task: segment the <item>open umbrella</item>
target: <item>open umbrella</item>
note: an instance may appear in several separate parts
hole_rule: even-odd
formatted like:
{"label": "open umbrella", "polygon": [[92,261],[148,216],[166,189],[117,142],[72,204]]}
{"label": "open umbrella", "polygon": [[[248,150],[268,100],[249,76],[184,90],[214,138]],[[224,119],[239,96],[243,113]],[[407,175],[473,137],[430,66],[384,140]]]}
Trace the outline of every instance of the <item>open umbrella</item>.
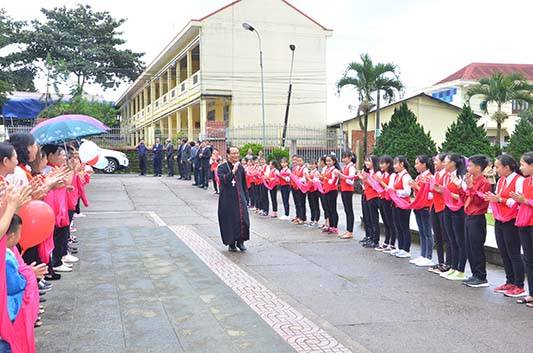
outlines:
{"label": "open umbrella", "polygon": [[65,143],[63,142],[79,139],[85,137],[99,135],[107,132],[109,128],[98,120],[85,115],[64,115],[49,119],[37,125],[31,130],[31,133],[40,145],[48,144]]}

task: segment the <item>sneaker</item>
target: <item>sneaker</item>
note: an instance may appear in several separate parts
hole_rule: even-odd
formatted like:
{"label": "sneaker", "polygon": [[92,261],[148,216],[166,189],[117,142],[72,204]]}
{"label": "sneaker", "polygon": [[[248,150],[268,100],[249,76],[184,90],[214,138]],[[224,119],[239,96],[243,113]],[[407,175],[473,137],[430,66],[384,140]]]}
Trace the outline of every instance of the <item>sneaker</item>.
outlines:
{"label": "sneaker", "polygon": [[338,229],[336,228],[329,228],[329,229],[328,233],[330,234],[334,234],[334,235],[338,234]]}
{"label": "sneaker", "polygon": [[365,237],[358,242],[361,244],[363,244],[369,241],[370,240],[369,238],[365,236]]}
{"label": "sneaker", "polygon": [[403,250],[401,250],[402,252],[396,255],[396,257],[401,258],[410,258],[411,256],[411,254],[410,253]]}
{"label": "sneaker", "polygon": [[63,265],[56,267],[55,267],[52,269],[56,272],[70,272],[74,271],[70,267],[66,266],[63,264]]}
{"label": "sneaker", "polygon": [[280,220],[287,220],[291,219],[287,216],[283,215],[277,218]]}
{"label": "sneaker", "polygon": [[435,264],[431,259],[423,258],[415,265],[418,267],[430,267],[435,265]]}
{"label": "sneaker", "polygon": [[465,272],[455,271],[454,272],[454,273],[446,277],[447,280],[456,281],[463,281],[467,278],[466,277],[464,273]]}
{"label": "sneaker", "polygon": [[505,292],[504,293],[505,296],[510,297],[520,297],[525,296],[527,295],[524,289],[524,288],[513,285],[513,288],[508,290]]}
{"label": "sneaker", "polygon": [[364,248],[372,248],[372,249],[376,248],[379,244],[380,243],[376,243],[369,241],[371,242],[368,242],[364,244],[363,245]]}
{"label": "sneaker", "polygon": [[394,249],[392,250],[388,253],[392,256],[396,256],[401,250],[397,249]]}
{"label": "sneaker", "polygon": [[505,283],[505,284],[499,286],[494,289],[494,292],[501,293],[503,294],[504,293],[510,289],[511,289],[515,286],[514,285]]}
{"label": "sneaker", "polygon": [[446,278],[451,275],[456,271],[452,269],[449,269],[449,270],[440,274],[440,277],[445,278]]}
{"label": "sneaker", "polygon": [[39,282],[38,285],[39,291],[47,292],[51,290],[53,288],[50,286],[46,286],[41,282]]}
{"label": "sneaker", "polygon": [[485,279],[486,280],[482,280],[472,276],[470,280],[464,282],[465,285],[472,288],[477,288],[488,287],[489,285],[488,281]]}
{"label": "sneaker", "polygon": [[395,248],[389,245],[389,246],[386,247],[382,252],[386,254],[390,254],[391,252],[395,250]]}
{"label": "sneaker", "polygon": [[77,229],[73,227],[70,228],[70,233],[74,233],[77,232]]}
{"label": "sneaker", "polygon": [[420,256],[414,259],[412,259],[408,262],[411,264],[415,264],[415,265],[417,264],[424,259],[422,256]]}
{"label": "sneaker", "polygon": [[85,214],[81,213],[77,214],[74,214],[74,218],[83,218],[87,217]]}
{"label": "sneaker", "polygon": [[388,245],[384,243],[380,245],[379,245],[375,248],[373,249],[380,252],[382,252],[386,249]]}
{"label": "sneaker", "polygon": [[64,262],[71,263],[75,263],[79,261],[79,258],[76,257],[70,254],[66,254],[68,255],[63,256],[62,261]]}
{"label": "sneaker", "polygon": [[432,267],[428,268],[428,272],[435,273],[433,274],[438,274],[443,273],[440,270],[440,265],[438,264],[439,265],[430,266]]}

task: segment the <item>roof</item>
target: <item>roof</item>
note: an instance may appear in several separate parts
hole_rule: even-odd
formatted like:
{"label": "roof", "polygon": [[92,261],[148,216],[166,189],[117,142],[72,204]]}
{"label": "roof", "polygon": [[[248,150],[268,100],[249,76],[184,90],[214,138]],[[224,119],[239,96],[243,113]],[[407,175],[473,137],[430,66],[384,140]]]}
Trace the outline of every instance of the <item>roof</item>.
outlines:
{"label": "roof", "polygon": [[490,63],[471,63],[449,76],[436,83],[439,84],[457,80],[476,81],[484,77],[489,77],[496,72],[500,72],[504,74],[521,73],[529,81],[533,81],[533,64],[512,64]]}
{"label": "roof", "polygon": [[[331,31],[331,29],[329,29],[322,25],[311,17],[299,9],[297,8],[286,0],[280,0],[284,3],[305,17],[326,31]],[[233,6],[242,1],[243,0],[237,0],[232,2],[205,16],[199,19],[192,21],[198,21],[200,22],[224,10]]]}
{"label": "roof", "polygon": [[[391,103],[385,104],[387,105],[380,106],[380,111],[387,107],[394,105],[399,104],[414,98],[420,97],[424,97],[435,101],[457,110],[461,110],[462,108],[455,105],[434,97],[423,92],[416,94]],[[357,119],[365,115],[363,114],[356,115],[357,116],[333,123],[327,125],[330,127],[336,126],[347,121]],[[369,111],[370,114],[376,111],[376,106]],[[481,117],[481,115],[474,113],[476,116]]]}

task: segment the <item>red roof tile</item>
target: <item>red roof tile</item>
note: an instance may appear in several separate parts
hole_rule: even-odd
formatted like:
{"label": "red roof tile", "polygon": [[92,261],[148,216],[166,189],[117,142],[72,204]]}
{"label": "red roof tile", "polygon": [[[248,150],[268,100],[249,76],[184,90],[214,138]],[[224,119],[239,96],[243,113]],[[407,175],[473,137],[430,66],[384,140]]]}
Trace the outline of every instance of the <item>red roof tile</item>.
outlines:
{"label": "red roof tile", "polygon": [[471,63],[463,68],[442,80],[436,84],[439,84],[456,80],[461,80],[476,81],[484,77],[488,77],[497,72],[500,72],[504,74],[520,73],[529,81],[533,81],[533,64],[509,64],[487,63]]}

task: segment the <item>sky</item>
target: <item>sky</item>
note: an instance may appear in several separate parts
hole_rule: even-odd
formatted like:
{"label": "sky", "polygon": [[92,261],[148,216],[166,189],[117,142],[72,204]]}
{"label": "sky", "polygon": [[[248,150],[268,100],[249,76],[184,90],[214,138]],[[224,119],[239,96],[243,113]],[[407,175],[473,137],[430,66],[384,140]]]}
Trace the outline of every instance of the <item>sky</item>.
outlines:
{"label": "sky", "polygon": [[[288,0],[294,5],[325,26],[334,30],[333,35],[328,41],[327,65],[328,81],[328,123],[335,122],[353,116],[348,107],[357,105],[355,92],[344,89],[340,95],[336,93],[335,82],[340,78],[349,62],[358,60],[361,53],[368,53],[375,62],[392,62],[400,67],[400,77],[406,88],[405,95],[413,94],[435,83],[472,62],[521,63],[533,63],[533,48],[530,44],[533,1],[527,0],[360,0]],[[79,3],[88,4],[97,10],[107,10],[112,16],[127,19],[121,29],[128,48],[145,54],[143,59],[148,64],[190,19],[199,18],[227,4],[231,0],[152,0],[148,2],[138,1],[85,0]],[[41,16],[40,9],[66,5],[73,6],[78,2],[63,0],[3,0],[0,5],[15,19],[28,20]],[[116,100],[128,85],[123,85],[119,89],[103,91],[97,86],[88,86],[87,91],[92,94],[101,94],[108,100]],[[45,91],[44,79],[37,79],[37,90]]]}

